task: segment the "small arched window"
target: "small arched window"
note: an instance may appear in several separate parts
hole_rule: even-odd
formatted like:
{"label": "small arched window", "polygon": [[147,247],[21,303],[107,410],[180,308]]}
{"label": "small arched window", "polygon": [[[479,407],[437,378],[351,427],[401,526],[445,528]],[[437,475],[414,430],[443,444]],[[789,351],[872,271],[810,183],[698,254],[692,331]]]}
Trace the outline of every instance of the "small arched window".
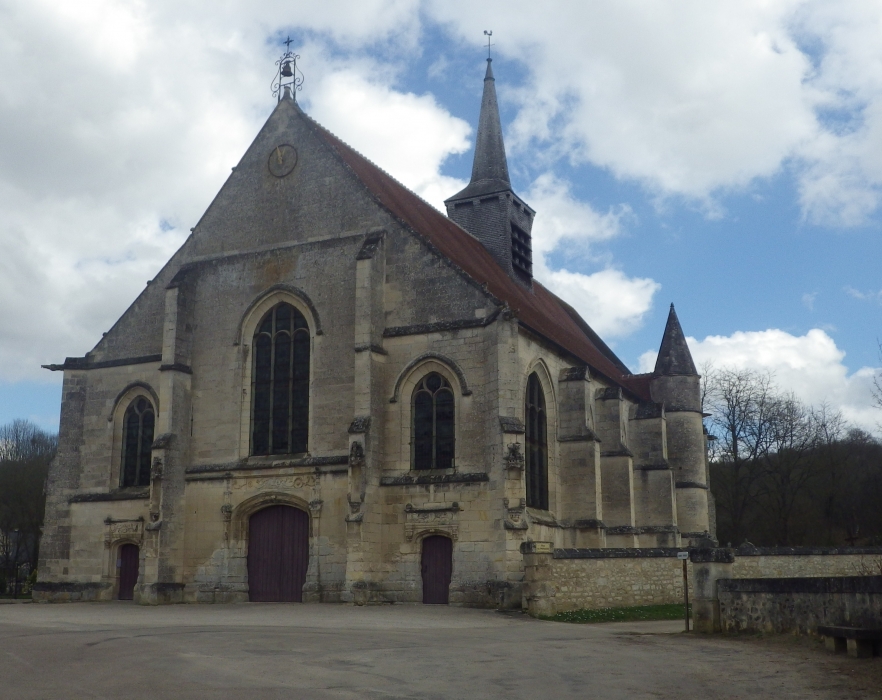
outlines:
{"label": "small arched window", "polygon": [[546,404],[543,390],[536,372],[528,377],[525,407],[526,431],[526,501],[528,506],[540,509],[547,510],[549,506],[548,492]]}
{"label": "small arched window", "polygon": [[286,303],[280,303],[268,312],[261,321],[254,335],[254,355],[252,377],[252,455],[261,455],[302,453],[307,451],[309,408],[310,338],[308,325],[303,315],[294,307]]}
{"label": "small arched window", "polygon": [[123,454],[121,474],[121,487],[128,487],[144,486],[149,485],[151,455],[151,447],[154,439],[155,417],[154,409],[148,400],[143,397],[138,397],[130,405],[124,414],[123,437]]}
{"label": "small arched window", "polygon": [[432,372],[421,380],[414,391],[412,404],[413,426],[413,469],[453,469],[455,432],[454,425],[454,397],[449,382],[437,372]]}

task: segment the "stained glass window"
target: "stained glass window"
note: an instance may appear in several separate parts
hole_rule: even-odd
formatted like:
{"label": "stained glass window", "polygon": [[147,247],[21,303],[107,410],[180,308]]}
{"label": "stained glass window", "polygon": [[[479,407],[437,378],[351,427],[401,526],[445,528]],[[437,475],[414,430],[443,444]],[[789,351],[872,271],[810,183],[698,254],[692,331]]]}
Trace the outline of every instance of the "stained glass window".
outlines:
{"label": "stained glass window", "polygon": [[533,373],[528,378],[525,408],[526,436],[526,468],[527,506],[547,510],[549,506],[548,491],[546,404],[543,390],[537,375]]}
{"label": "stained glass window", "polygon": [[304,317],[297,309],[287,303],[280,303],[267,313],[259,325],[254,337],[254,354],[252,380],[252,455],[259,455],[303,453],[307,451],[308,429],[310,347],[309,329]]}
{"label": "stained glass window", "polygon": [[151,454],[151,447],[154,439],[155,415],[153,408],[149,401],[143,397],[139,397],[132,402],[124,414],[123,439],[123,455],[121,475],[121,487],[149,486]]}
{"label": "stained glass window", "polygon": [[453,467],[455,434],[454,425],[454,396],[449,383],[442,375],[433,372],[425,376],[416,387],[413,396],[413,469],[448,469]]}

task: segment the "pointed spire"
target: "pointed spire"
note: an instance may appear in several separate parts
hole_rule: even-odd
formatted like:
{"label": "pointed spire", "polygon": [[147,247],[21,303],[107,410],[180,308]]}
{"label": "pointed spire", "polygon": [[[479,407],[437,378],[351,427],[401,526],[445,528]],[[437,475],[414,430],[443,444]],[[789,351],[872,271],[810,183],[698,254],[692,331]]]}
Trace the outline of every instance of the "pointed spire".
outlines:
{"label": "pointed spire", "polygon": [[492,70],[492,59],[488,57],[479,120],[471,181],[465,189],[453,196],[450,200],[475,197],[511,189],[494,78]]}
{"label": "pointed spire", "polygon": [[483,95],[477,135],[475,155],[471,180],[473,183],[482,180],[499,180],[510,186],[510,183],[495,86],[495,81],[492,70],[492,59],[488,58],[486,74],[484,80]]}
{"label": "pointed spire", "polygon": [[671,305],[655,368],[654,374],[662,376],[685,375],[698,375],[673,304]]}

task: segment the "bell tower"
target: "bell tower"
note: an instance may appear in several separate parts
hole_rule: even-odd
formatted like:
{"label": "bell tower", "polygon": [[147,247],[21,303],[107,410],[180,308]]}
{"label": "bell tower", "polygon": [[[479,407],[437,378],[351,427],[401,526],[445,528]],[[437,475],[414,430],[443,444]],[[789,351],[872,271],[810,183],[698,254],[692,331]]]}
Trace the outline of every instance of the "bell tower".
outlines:
{"label": "bell tower", "polygon": [[532,248],[531,231],[535,212],[514,193],[510,183],[492,66],[492,59],[488,57],[471,180],[466,188],[445,201],[448,216],[474,236],[483,244],[511,277],[528,287],[532,286]]}

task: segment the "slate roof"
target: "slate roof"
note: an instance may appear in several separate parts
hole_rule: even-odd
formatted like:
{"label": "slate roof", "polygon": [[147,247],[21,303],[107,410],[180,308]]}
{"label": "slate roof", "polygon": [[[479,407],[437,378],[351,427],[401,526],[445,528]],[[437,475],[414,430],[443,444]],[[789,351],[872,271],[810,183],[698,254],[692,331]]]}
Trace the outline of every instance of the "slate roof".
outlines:
{"label": "slate roof", "polygon": [[495,87],[495,79],[492,72],[492,59],[488,57],[479,119],[471,180],[463,190],[449,198],[447,202],[474,198],[511,190],[510,180]]}
{"label": "slate roof", "polygon": [[683,332],[673,305],[671,304],[669,313],[655,368],[655,374],[667,376],[683,375],[690,376],[697,376],[697,372]]}
{"label": "slate roof", "polygon": [[301,111],[304,118],[314,129],[316,134],[337,154],[382,206],[480,285],[484,285],[493,296],[506,303],[523,325],[571,354],[601,374],[642,399],[650,400],[648,377],[632,375],[624,365],[573,308],[534,280],[531,291],[510,278],[489,252],[477,239]]}

